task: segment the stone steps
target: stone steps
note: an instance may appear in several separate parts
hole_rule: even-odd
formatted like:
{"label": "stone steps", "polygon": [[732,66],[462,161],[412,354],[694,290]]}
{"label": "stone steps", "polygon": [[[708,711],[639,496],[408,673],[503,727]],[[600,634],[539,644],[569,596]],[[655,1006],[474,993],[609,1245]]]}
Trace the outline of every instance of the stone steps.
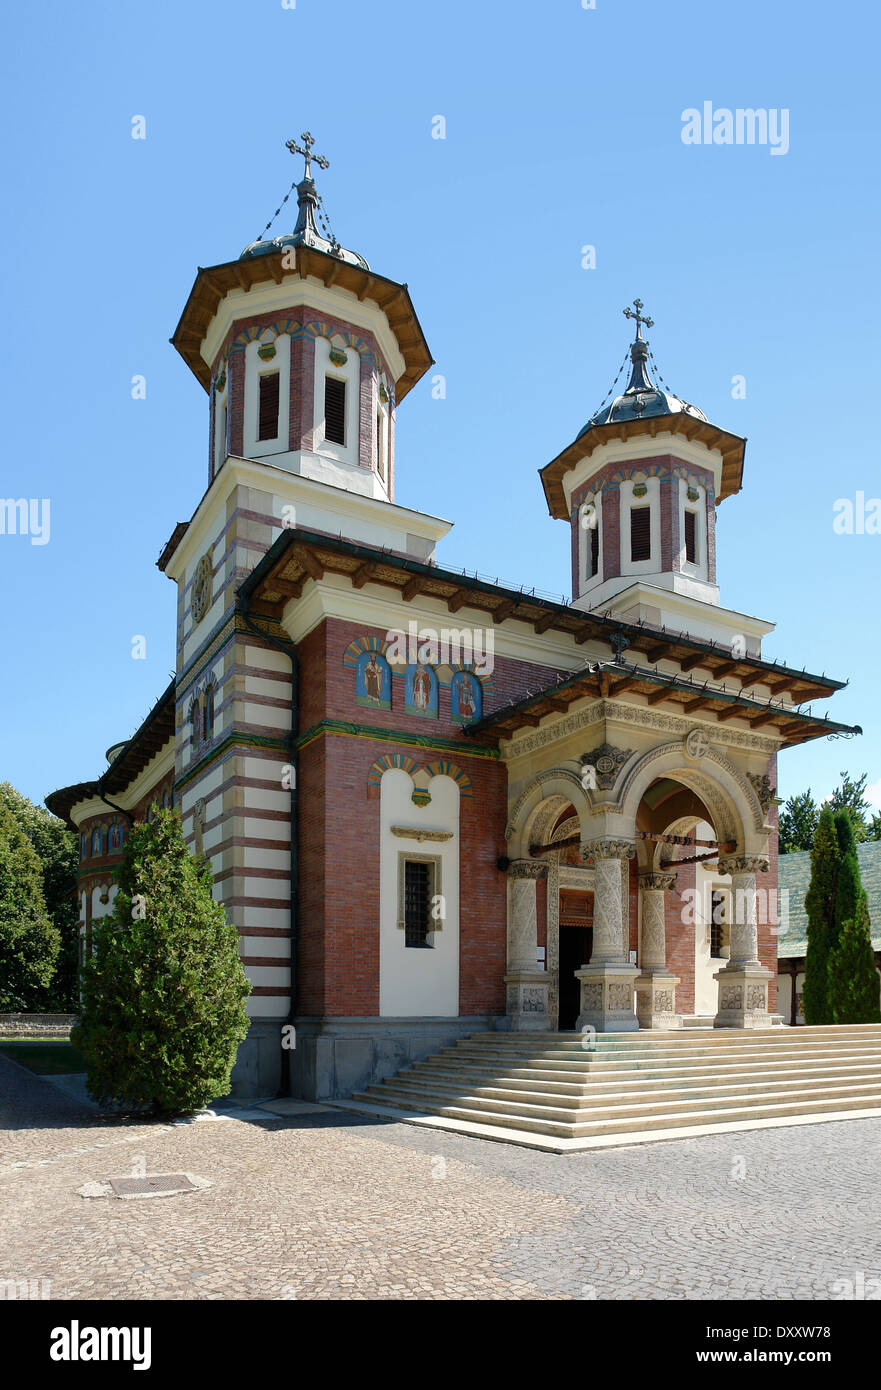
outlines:
{"label": "stone steps", "polygon": [[715,1034],[651,1033],[600,1036],[595,1050],[583,1051],[580,1034],[476,1034],[354,1095],[345,1105],[363,1112],[562,1152],[701,1133],[814,1122],[856,1115],[881,1115],[881,1024],[836,1028],[753,1030],[718,1030]]}

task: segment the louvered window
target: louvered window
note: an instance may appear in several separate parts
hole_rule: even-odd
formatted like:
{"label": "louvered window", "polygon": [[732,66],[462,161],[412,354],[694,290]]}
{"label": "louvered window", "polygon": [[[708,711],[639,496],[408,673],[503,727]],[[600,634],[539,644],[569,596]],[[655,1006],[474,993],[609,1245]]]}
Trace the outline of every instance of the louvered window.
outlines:
{"label": "louvered window", "polygon": [[405,947],[430,947],[429,933],[432,890],[432,866],[429,862],[412,861],[408,860],[405,865],[404,878],[404,907]]}
{"label": "louvered window", "polygon": [[692,564],[697,564],[696,521],[696,512],[686,510],[684,519],[686,562]]}
{"label": "louvered window", "polygon": [[259,403],[258,440],[277,439],[279,427],[280,375],[276,372],[259,375]]}
{"label": "louvered window", "polygon": [[588,578],[593,578],[599,573],[599,528],[597,524],[588,530]]}
{"label": "louvered window", "polygon": [[631,507],[630,518],[631,540],[631,562],[650,560],[651,556],[651,507]]}
{"label": "louvered window", "polygon": [[346,382],[328,375],[325,379],[325,439],[344,446],[346,442]]}

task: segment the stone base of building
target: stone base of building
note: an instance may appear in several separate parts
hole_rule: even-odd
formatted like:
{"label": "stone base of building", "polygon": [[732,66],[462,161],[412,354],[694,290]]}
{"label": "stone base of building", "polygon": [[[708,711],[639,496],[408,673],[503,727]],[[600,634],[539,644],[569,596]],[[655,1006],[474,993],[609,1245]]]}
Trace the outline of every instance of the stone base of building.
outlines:
{"label": "stone base of building", "polygon": [[635,980],[636,998],[636,1013],[640,1029],[674,1030],[683,1027],[682,1016],[675,1012],[675,991],[680,979],[665,970],[646,972]]}
{"label": "stone base of building", "polygon": [[720,1028],[759,1029],[773,1026],[775,1016],[771,1015],[768,1008],[768,987],[774,973],[759,965],[736,968],[727,967],[713,975],[719,986],[719,1004],[713,1027]]}
{"label": "stone base of building", "polygon": [[555,1025],[548,1012],[549,982],[547,971],[515,970],[505,976],[507,1003],[507,1014],[512,1032],[539,1032],[554,1031]]}
{"label": "stone base of building", "polygon": [[[457,1018],[302,1018],[295,1021],[294,1047],[288,1051],[289,1079],[285,1093],[297,1098],[317,1102],[341,1099],[455,1043],[458,1039],[477,1032],[507,1031],[508,1023],[504,1016],[473,1016]],[[286,1018],[273,1021],[254,1020],[247,1037],[241,1045],[233,1075],[233,1096],[244,1099],[278,1095],[281,1085],[282,1029],[290,1026]]]}
{"label": "stone base of building", "polygon": [[634,980],[640,975],[639,967],[622,964],[609,963],[586,966],[574,973],[581,983],[581,1006],[576,1026],[580,1030],[591,1027],[598,1032],[634,1032],[639,1030],[639,1023],[633,1007]]}

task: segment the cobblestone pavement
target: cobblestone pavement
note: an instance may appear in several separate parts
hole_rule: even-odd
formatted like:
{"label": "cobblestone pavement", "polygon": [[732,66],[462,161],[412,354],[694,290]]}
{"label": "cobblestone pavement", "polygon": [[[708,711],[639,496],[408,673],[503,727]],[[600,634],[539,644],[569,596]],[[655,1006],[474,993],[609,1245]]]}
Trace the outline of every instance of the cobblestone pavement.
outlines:
{"label": "cobblestone pavement", "polygon": [[[730,1299],[743,1297],[829,1299],[836,1281],[881,1278],[881,1120],[837,1122],[560,1156],[330,1110],[172,1126],[108,1119],[0,1057],[0,1279],[50,1279],[52,1298],[153,1298]],[[188,1172],[210,1180],[211,1187],[185,1195],[132,1201],[78,1195],[80,1186],[145,1169],[150,1173]]]}

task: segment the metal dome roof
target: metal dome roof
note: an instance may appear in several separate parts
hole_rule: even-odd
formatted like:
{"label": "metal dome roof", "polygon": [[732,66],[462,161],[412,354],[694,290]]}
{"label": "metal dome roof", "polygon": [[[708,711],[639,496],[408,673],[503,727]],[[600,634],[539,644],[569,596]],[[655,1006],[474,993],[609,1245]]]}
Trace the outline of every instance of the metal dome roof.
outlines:
{"label": "metal dome roof", "polygon": [[655,385],[648,370],[648,345],[641,332],[642,325],[653,326],[653,320],[642,315],[643,302],[637,298],[634,302],[635,311],[625,307],[624,315],[636,321],[636,336],[630,351],[632,366],[628,387],[608,405],[603,405],[589,420],[576,437],[580,439],[585,433],[595,426],[668,415],[686,414],[703,421],[708,419],[699,409]]}

